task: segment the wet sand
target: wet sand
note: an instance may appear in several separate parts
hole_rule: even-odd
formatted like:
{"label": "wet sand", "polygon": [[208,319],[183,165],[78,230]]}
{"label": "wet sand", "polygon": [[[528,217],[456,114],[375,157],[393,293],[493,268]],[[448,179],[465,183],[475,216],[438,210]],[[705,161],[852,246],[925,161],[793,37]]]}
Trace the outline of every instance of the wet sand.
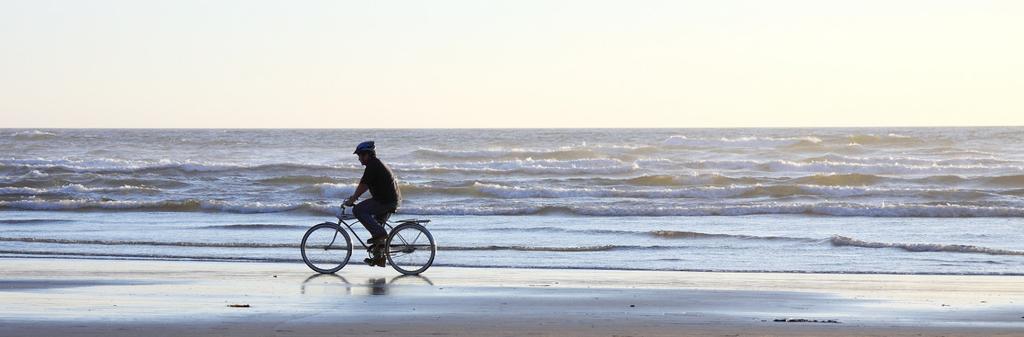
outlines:
{"label": "wet sand", "polygon": [[666,272],[629,271],[459,268],[433,267],[422,277],[403,277],[393,270],[350,265],[336,275],[316,275],[301,264],[41,259],[0,258],[0,336],[306,336],[310,335],[351,336],[520,336],[524,335],[585,336],[779,335],[784,336],[1024,336],[1024,276],[883,275]]}

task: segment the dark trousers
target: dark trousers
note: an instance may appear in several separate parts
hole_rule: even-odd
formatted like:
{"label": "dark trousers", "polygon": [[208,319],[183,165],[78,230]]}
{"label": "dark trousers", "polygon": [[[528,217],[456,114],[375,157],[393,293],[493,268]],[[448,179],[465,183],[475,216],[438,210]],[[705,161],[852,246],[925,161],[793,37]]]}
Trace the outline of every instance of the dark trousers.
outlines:
{"label": "dark trousers", "polygon": [[358,203],[353,209],[353,213],[366,229],[371,233],[372,237],[383,237],[387,235],[386,231],[382,225],[378,223],[376,217],[382,217],[388,213],[393,211],[395,207],[392,205],[385,205],[371,198]]}

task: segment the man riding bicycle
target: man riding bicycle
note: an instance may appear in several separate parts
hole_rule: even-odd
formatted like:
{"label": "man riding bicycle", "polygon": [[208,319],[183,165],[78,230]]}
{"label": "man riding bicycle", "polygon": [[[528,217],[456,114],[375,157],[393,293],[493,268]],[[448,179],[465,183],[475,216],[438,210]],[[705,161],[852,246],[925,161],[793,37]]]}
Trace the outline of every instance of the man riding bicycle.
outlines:
{"label": "man riding bicycle", "polygon": [[[369,240],[373,257],[364,260],[368,265],[384,267],[387,260],[380,248],[386,243],[387,233],[382,224],[378,223],[378,219],[384,220],[391,213],[396,211],[401,201],[401,193],[394,175],[390,168],[383,163],[376,157],[374,141],[366,141],[357,145],[354,152],[365,169],[354,194],[345,201],[345,205],[354,206],[353,213],[373,237]],[[368,189],[373,196],[355,205],[355,201]]]}

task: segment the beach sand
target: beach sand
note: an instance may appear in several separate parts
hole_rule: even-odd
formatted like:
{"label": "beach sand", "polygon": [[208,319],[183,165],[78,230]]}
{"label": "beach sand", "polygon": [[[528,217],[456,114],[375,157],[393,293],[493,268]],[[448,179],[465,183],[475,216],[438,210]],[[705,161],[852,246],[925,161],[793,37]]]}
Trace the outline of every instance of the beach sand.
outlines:
{"label": "beach sand", "polygon": [[[404,277],[393,270],[351,264],[336,275],[316,275],[300,263],[243,263],[25,258],[0,258],[0,336],[308,336],[675,336],[698,335],[743,336],[1024,336],[1024,276],[990,276],[817,274],[459,268],[433,267],[422,277]],[[776,322],[781,319],[809,321]]]}

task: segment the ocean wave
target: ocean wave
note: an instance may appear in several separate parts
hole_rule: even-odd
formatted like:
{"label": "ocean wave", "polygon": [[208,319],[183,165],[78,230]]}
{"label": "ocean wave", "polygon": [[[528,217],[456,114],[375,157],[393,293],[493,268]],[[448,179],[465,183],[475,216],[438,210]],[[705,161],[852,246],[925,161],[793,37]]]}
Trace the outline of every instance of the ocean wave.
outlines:
{"label": "ocean wave", "polygon": [[10,158],[0,160],[0,169],[36,170],[45,173],[150,173],[173,172],[189,174],[235,171],[293,172],[303,170],[345,170],[354,171],[361,170],[360,166],[355,164],[339,165],[304,163],[275,163],[255,164],[221,163],[217,162],[164,160],[152,161],[101,158],[88,160],[66,159],[18,159]]}
{"label": "ocean wave", "polygon": [[[852,143],[864,145],[917,145],[927,143],[924,140],[910,136],[893,133],[890,133],[885,135],[869,134],[860,134],[848,135],[845,139],[848,143]],[[942,141],[938,139],[932,139],[929,141],[933,143],[937,142],[946,143],[946,141]]]}
{"label": "ocean wave", "polygon": [[581,159],[571,160],[537,159],[528,158],[517,160],[455,163],[416,163],[406,164],[398,163],[391,166],[399,172],[462,173],[477,173],[506,174],[511,173],[534,174],[616,174],[633,172],[639,169],[639,165],[634,162],[628,162],[616,159]]}
{"label": "ocean wave", "polygon": [[189,183],[170,179],[150,178],[140,178],[120,177],[112,175],[101,175],[87,174],[74,176],[62,175],[24,176],[0,178],[0,187],[7,188],[29,188],[42,191],[63,188],[70,185],[80,185],[87,189],[111,189],[116,190],[126,186],[142,189],[151,189],[155,191],[178,188],[189,186]]}
{"label": "ocean wave", "polygon": [[907,204],[890,204],[876,205],[824,203],[769,203],[729,205],[695,205],[691,206],[671,205],[496,205],[470,206],[449,205],[407,206],[400,209],[403,213],[421,215],[543,215],[556,214],[598,216],[740,216],[751,215],[796,214],[859,217],[924,217],[947,218],[972,217],[1024,217],[1024,207],[992,206]]}
{"label": "ocean wave", "polygon": [[71,239],[41,238],[21,237],[0,237],[0,242],[48,243],[53,244],[73,244],[96,245],[120,246],[129,245],[158,246],[193,247],[241,248],[299,248],[298,243],[262,243],[240,242],[199,242],[177,241],[159,241],[105,240]]}
{"label": "ocean wave", "polygon": [[645,189],[637,190],[612,188],[572,188],[550,187],[530,187],[508,186],[492,184],[475,183],[471,188],[475,193],[483,196],[512,199],[533,198],[611,197],[620,198],[721,198],[734,197],[748,192],[752,187],[741,186],[737,187],[704,187],[669,189]]}
{"label": "ocean wave", "polygon": [[36,130],[30,130],[26,131],[18,131],[10,135],[17,140],[46,140],[53,139],[57,137],[56,133],[44,131]]}
{"label": "ocean wave", "polygon": [[700,232],[684,231],[660,230],[648,232],[652,235],[659,238],[684,239],[722,238],[749,240],[789,241],[815,242],[819,240],[807,238],[788,237],[778,236],[762,236],[735,234],[705,233]]}
{"label": "ocean wave", "polygon": [[[401,188],[405,196],[426,195],[444,195],[483,198],[514,199],[547,198],[553,199],[576,198],[672,199],[676,198],[699,199],[756,198],[768,197],[779,198],[799,196],[842,197],[861,197],[870,196],[965,200],[982,198],[1005,193],[1001,191],[992,191],[955,188],[942,189],[932,188],[887,188],[883,187],[783,184],[770,185],[764,184],[717,186],[681,186],[656,188],[629,186],[564,187],[546,185],[542,186],[522,186],[494,183],[483,183],[476,181],[468,185],[402,184]],[[350,196],[355,188],[355,184],[318,184],[311,187],[301,188],[303,192],[320,195],[331,198],[340,198]]]}
{"label": "ocean wave", "polygon": [[519,251],[542,252],[595,252],[619,250],[652,250],[671,249],[675,247],[661,246],[646,246],[624,245],[608,245],[586,246],[553,247],[535,246],[511,246],[491,245],[489,246],[438,246],[437,250],[452,251]]}
{"label": "ocean wave", "polygon": [[892,248],[899,249],[910,252],[939,252],[962,253],[973,253],[993,255],[1001,255],[1024,256],[1024,251],[1019,251],[1003,249],[982,247],[971,245],[947,244],[913,243],[890,243],[865,241],[843,236],[835,235],[828,241],[835,246],[848,246],[866,248]]}
{"label": "ocean wave", "polygon": [[293,175],[286,176],[281,176],[270,178],[258,179],[257,182],[262,184],[275,185],[296,185],[319,184],[336,184],[352,179],[344,179],[325,176],[294,175]]}
{"label": "ocean wave", "polygon": [[[597,188],[526,187],[476,183],[468,189],[475,195],[511,199],[536,198],[571,198],[576,197],[599,198],[628,198],[651,199],[682,198],[709,199],[734,198],[751,198],[768,197],[779,198],[799,196],[848,197],[865,196],[939,198],[948,198],[958,200],[973,199],[991,196],[993,192],[961,189],[895,188],[812,185],[736,185],[720,187],[714,186],[647,189],[620,189],[615,187]],[[458,190],[465,191],[466,187]]]}
{"label": "ocean wave", "polygon": [[[319,183],[307,188],[301,188],[301,190],[308,192],[314,191],[327,198],[345,198],[353,194],[358,184],[348,184],[326,183]],[[404,186],[400,187],[404,192]]]}
{"label": "ocean wave", "polygon": [[850,163],[875,165],[882,164],[896,164],[916,166],[933,166],[946,167],[984,165],[992,166],[997,165],[1004,165],[1017,166],[1024,165],[1024,161],[1004,159],[998,159],[991,155],[983,157],[979,157],[975,156],[963,158],[937,159],[933,159],[910,156],[894,156],[890,155],[867,157],[849,156],[830,154],[806,158],[799,160],[799,162],[806,163]]}
{"label": "ocean wave", "polygon": [[754,136],[708,137],[694,137],[683,135],[674,135],[662,141],[662,146],[675,147],[693,147],[702,148],[706,147],[725,148],[794,148],[805,147],[811,149],[820,149],[824,146],[836,149],[836,146],[843,147],[900,147],[947,146],[953,143],[950,140],[938,137],[925,139],[913,136],[894,133],[884,134],[852,134],[844,136],[833,135],[827,136],[816,135],[796,136]]}
{"label": "ocean wave", "polygon": [[567,160],[593,158],[599,155],[592,150],[581,148],[565,147],[560,149],[550,150],[508,149],[470,150],[444,150],[424,148],[419,149],[412,152],[415,156],[434,159],[529,159],[546,159]]}
{"label": "ocean wave", "polygon": [[[880,205],[824,202],[791,203],[767,202],[722,205],[718,204],[673,205],[669,204],[624,204],[620,203],[598,204],[534,204],[518,202],[491,204],[465,203],[447,203],[424,205],[403,205],[400,209],[400,214],[419,215],[553,215],[557,214],[595,216],[732,216],[774,214],[802,214],[844,216],[890,217],[1024,217],[1024,207],[1004,206],[994,206],[941,203],[884,203]],[[289,203],[233,202],[191,199],[160,201],[73,200],[34,200],[0,201],[0,209],[76,211],[138,211],[254,213],[299,212],[322,215],[334,215],[339,213],[339,207],[324,203],[305,202]]]}
{"label": "ocean wave", "polygon": [[676,175],[656,174],[652,174],[629,178],[580,178],[566,179],[566,181],[582,185],[628,185],[654,187],[693,186],[707,186],[720,187],[736,185],[755,184],[765,181],[764,177],[732,177],[714,173],[707,173],[703,174]]}
{"label": "ocean wave", "polygon": [[817,174],[815,175],[802,177],[794,179],[793,182],[807,184],[833,186],[852,186],[873,185],[886,178],[875,175],[861,174]]}
{"label": "ocean wave", "polygon": [[1024,187],[1024,174],[1020,175],[1009,175],[992,177],[986,179],[988,183],[995,185],[1001,186],[1018,187]]}
{"label": "ocean wave", "polygon": [[0,224],[36,224],[57,223],[61,223],[74,222],[74,220],[60,219],[0,219]]}
{"label": "ocean wave", "polygon": [[161,192],[161,189],[144,186],[137,186],[125,185],[117,187],[89,187],[79,184],[70,184],[55,188],[43,188],[21,187],[0,187],[0,195],[74,195],[90,193],[119,193],[132,192],[155,193]]}
{"label": "ocean wave", "polygon": [[153,201],[103,200],[81,199],[71,199],[69,200],[30,200],[0,201],[0,209],[35,210],[68,211],[90,211],[94,210],[113,211],[147,211],[170,212],[203,212],[201,211],[236,213],[272,213],[294,211],[304,211],[316,214],[325,214],[332,215],[338,212],[337,207],[318,203],[307,202],[295,203],[236,202],[231,202],[216,200],[204,200],[192,199]]}
{"label": "ocean wave", "polygon": [[[51,244],[84,245],[129,246],[157,246],[190,247],[239,248],[299,248],[299,243],[263,243],[241,242],[208,242],[117,240],[58,239],[52,238],[8,237],[0,237],[0,242],[46,243]],[[456,251],[521,251],[544,252],[593,252],[617,250],[655,249],[667,249],[673,247],[661,246],[602,245],[594,246],[534,246],[512,245],[490,245],[486,246],[439,246],[437,250]]]}
{"label": "ocean wave", "polygon": [[[359,164],[272,163],[256,164],[221,163],[214,162],[161,160],[157,161],[137,161],[114,159],[75,160],[69,159],[2,159],[0,163],[0,170],[6,169],[26,172],[33,171],[50,174],[55,173],[93,173],[104,174],[115,173],[148,174],[162,174],[175,173],[182,174],[263,172],[268,173],[321,172],[347,171],[354,175],[363,170]],[[503,174],[512,173],[535,174],[605,174],[628,173],[638,170],[639,166],[636,162],[607,158],[572,159],[568,160],[527,158],[523,159],[449,163],[399,162],[389,162],[390,167],[397,172],[458,173],[480,173]],[[271,184],[283,184],[316,181],[323,183],[338,181],[332,178],[307,178],[316,176],[292,176],[268,178],[264,182]]]}
{"label": "ocean wave", "polygon": [[24,250],[0,250],[0,254],[4,254],[18,256],[40,256],[70,258],[109,258],[132,259],[157,260],[178,260],[211,261],[246,262],[301,262],[300,258],[281,258],[259,257],[237,256],[220,256],[198,255],[170,254],[117,253],[109,252],[98,253],[94,252],[76,252],[72,251],[66,252],[46,251]]}
{"label": "ocean wave", "polygon": [[569,227],[499,227],[493,228],[481,229],[481,231],[494,232],[513,232],[517,233],[528,232],[553,233],[570,233],[574,235],[588,235],[599,234],[614,235],[618,236],[625,235],[652,237],[666,239],[710,239],[718,238],[748,240],[789,241],[812,242],[819,242],[819,239],[775,236],[761,236],[736,234],[707,233],[688,231],[662,230],[638,231],[603,229],[577,229]]}
{"label": "ocean wave", "polygon": [[310,226],[278,224],[232,224],[230,225],[218,225],[204,226],[199,228],[208,229],[242,230],[268,230],[291,229],[304,229]]}
{"label": "ocean wave", "polygon": [[960,165],[913,165],[897,163],[872,163],[874,164],[843,162],[802,162],[783,160],[701,160],[682,163],[683,166],[694,169],[711,170],[737,170],[775,172],[815,172],[848,174],[852,173],[865,174],[888,174],[892,175],[911,174],[960,173],[976,173],[989,174],[993,171],[1024,171],[1024,165],[988,165],[982,164]]}
{"label": "ocean wave", "polygon": [[771,137],[749,136],[730,138],[725,137],[715,138],[692,138],[682,135],[675,135],[664,140],[662,144],[666,146],[691,147],[731,147],[750,148],[788,146],[797,145],[812,145],[821,143],[822,139],[813,136],[795,137]]}

